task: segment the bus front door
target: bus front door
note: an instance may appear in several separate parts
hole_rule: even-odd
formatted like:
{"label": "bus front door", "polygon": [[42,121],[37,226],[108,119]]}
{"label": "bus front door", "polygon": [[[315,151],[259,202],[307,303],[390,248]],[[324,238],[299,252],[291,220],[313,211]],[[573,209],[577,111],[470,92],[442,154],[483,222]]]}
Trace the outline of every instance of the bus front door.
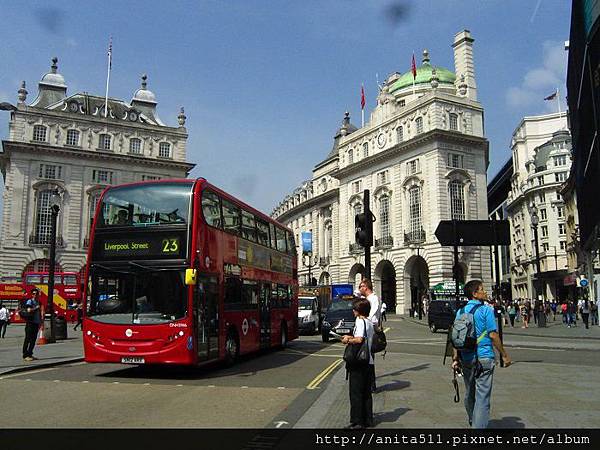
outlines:
{"label": "bus front door", "polygon": [[263,283],[261,286],[259,305],[260,317],[260,348],[269,348],[271,345],[271,314],[270,307],[271,287],[271,283]]}
{"label": "bus front door", "polygon": [[218,332],[219,328],[218,305],[218,285],[216,276],[200,276],[198,282],[197,297],[197,312],[196,316],[198,321],[197,326],[198,331],[197,336],[198,357],[200,362],[217,358],[219,354]]}

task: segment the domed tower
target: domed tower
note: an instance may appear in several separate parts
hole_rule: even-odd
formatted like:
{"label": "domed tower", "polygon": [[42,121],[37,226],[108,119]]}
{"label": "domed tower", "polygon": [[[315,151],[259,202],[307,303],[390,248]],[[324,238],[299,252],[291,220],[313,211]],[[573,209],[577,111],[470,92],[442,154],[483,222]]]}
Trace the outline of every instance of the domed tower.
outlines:
{"label": "domed tower", "polygon": [[58,57],[54,57],[52,60],[51,71],[45,74],[38,84],[38,96],[30,106],[43,108],[61,101],[65,99],[67,94],[67,86],[64,78],[57,70]]}
{"label": "domed tower", "polygon": [[401,75],[390,84],[389,88],[389,92],[395,96],[399,103],[403,100],[407,103],[417,98],[427,91],[434,89],[451,93],[455,93],[455,87],[456,75],[451,71],[442,67],[436,67],[431,64],[428,50],[423,50],[422,64],[416,68],[416,78],[411,70]]}
{"label": "domed tower", "polygon": [[147,75],[143,74],[141,78],[141,88],[135,92],[131,101],[131,106],[139,110],[143,114],[158,124],[163,125],[162,121],[158,117],[156,113],[156,107],[157,103],[155,94],[151,91],[147,89]]}

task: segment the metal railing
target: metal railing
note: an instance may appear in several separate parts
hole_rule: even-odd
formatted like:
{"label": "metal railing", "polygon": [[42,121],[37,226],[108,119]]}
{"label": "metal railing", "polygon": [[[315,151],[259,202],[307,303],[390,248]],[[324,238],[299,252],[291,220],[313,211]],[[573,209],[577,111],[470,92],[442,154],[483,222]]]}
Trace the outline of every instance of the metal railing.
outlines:
{"label": "metal railing", "polygon": [[391,248],[393,245],[393,237],[388,235],[389,236],[384,236],[380,238],[375,240],[375,249]]}
{"label": "metal railing", "polygon": [[349,253],[351,254],[362,253],[364,252],[364,248],[359,244],[355,243],[350,243],[349,246]]}
{"label": "metal railing", "polygon": [[425,242],[426,238],[426,234],[424,229],[422,228],[419,230],[417,230],[406,233],[404,233],[404,243],[407,244],[413,244]]}
{"label": "metal railing", "polygon": [[[51,237],[46,235],[35,235],[33,234],[29,236],[29,244],[35,246],[49,246],[51,242]],[[62,236],[56,236],[56,247],[64,247],[64,242]]]}

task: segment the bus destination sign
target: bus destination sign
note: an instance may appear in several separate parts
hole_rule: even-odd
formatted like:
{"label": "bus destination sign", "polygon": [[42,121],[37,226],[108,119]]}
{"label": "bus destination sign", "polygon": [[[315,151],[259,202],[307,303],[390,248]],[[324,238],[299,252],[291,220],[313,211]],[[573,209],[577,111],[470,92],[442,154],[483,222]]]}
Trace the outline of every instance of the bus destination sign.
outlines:
{"label": "bus destination sign", "polygon": [[94,245],[94,259],[101,260],[142,259],[178,259],[185,258],[186,254],[186,247],[184,235],[179,233],[145,233],[141,235],[136,235],[126,238],[114,238],[107,236],[97,235]]}

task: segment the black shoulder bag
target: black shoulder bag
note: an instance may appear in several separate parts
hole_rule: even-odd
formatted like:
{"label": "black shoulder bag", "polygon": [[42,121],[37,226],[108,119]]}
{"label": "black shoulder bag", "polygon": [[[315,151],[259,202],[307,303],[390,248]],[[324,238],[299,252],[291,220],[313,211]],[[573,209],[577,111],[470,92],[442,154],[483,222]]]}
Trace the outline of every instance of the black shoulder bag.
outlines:
{"label": "black shoulder bag", "polygon": [[364,324],[364,331],[363,342],[360,344],[347,344],[345,349],[343,358],[346,363],[346,368],[358,368],[363,367],[368,365],[370,361],[370,351],[368,343],[368,339],[367,335],[366,324]]}

